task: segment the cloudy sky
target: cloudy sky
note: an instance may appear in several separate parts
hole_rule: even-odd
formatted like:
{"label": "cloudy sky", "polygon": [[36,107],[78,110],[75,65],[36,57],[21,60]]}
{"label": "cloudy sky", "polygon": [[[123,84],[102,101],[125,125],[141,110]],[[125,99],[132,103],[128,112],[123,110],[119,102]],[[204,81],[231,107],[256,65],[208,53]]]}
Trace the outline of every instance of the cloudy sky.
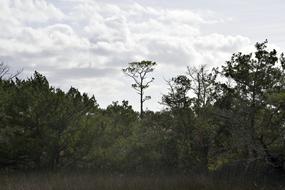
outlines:
{"label": "cloudy sky", "polygon": [[222,0],[136,0],[27,0],[0,0],[0,60],[6,63],[13,69],[23,69],[22,77],[28,77],[36,70],[46,75],[52,85],[67,90],[71,85],[90,94],[94,94],[99,104],[104,107],[113,101],[127,99],[137,109],[138,97],[130,86],[131,80],[122,74],[121,69],[130,62],[144,60],[156,61],[158,65],[153,75],[156,79],[152,86],[146,91],[152,96],[152,100],[145,104],[148,109],[157,110],[161,108],[159,103],[162,94],[166,92],[167,87],[164,81],[176,75],[185,73],[187,66],[206,64],[210,67],[222,65],[236,51],[249,51],[255,42],[267,39],[278,50],[285,51],[285,0],[240,0],[236,1]]}

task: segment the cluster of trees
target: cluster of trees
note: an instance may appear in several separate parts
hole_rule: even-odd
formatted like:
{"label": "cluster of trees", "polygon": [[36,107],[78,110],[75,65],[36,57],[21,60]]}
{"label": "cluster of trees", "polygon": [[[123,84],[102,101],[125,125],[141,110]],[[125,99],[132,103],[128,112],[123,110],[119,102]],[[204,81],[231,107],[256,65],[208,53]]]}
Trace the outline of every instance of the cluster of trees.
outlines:
{"label": "cluster of trees", "polygon": [[[140,94],[141,113],[135,112],[126,100],[121,103],[114,102],[105,109],[100,108],[96,102],[95,98],[81,93],[75,87],[66,92],[51,87],[45,77],[36,71],[32,77],[25,80],[18,79],[15,75],[8,75],[4,71],[0,77],[0,168],[31,169],[84,168],[93,169],[97,171],[168,171],[191,172],[205,172],[221,168],[230,163],[241,161],[247,165],[258,162],[268,167],[285,171],[285,56],[277,54],[276,50],[268,50],[266,46],[268,42],[256,43],[256,52],[249,54],[236,53],[223,67],[210,70],[205,66],[196,67],[187,67],[187,74],[177,76],[168,81],[169,88],[168,93],[163,95],[161,103],[165,105],[165,109],[157,112],[143,111],[143,103],[151,97],[144,95],[144,91],[154,79],[146,77],[153,71],[156,63],[148,61],[131,63],[123,71],[134,80],[133,88]],[[7,69],[2,65],[3,70]]]}

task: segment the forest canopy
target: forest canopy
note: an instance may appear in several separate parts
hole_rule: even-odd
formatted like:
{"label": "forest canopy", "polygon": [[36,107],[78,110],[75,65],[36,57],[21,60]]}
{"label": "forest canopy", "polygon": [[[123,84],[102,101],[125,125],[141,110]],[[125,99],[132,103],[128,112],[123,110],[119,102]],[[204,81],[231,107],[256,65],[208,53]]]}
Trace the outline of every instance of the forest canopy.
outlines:
{"label": "forest canopy", "polygon": [[[46,77],[36,71],[30,78],[21,79],[7,71],[8,67],[4,64],[0,64],[0,169],[8,169],[25,170],[73,168],[93,169],[97,171],[138,172],[149,171],[153,172],[166,171],[180,172],[185,173],[214,171],[240,163],[245,169],[255,165],[262,169],[285,171],[285,59],[284,54],[278,54],[276,50],[268,50],[266,41],[255,45],[256,51],[249,54],[237,53],[233,54],[230,60],[218,68],[210,69],[206,66],[192,67],[185,68],[186,74],[173,77],[168,82],[168,92],[162,96],[161,101],[166,107],[160,111],[143,111],[142,103],[150,97],[144,96],[143,91],[155,79],[151,78],[147,83],[136,83],[132,86],[140,92],[141,113],[136,112],[126,100],[122,102],[114,102],[105,109],[99,107],[94,97],[80,92],[75,88],[71,88],[67,91],[52,87]],[[142,63],[147,63],[154,67],[156,62],[136,62],[129,65],[141,72]],[[130,67],[124,70],[130,75],[134,70]],[[149,72],[153,71],[152,67]]]}

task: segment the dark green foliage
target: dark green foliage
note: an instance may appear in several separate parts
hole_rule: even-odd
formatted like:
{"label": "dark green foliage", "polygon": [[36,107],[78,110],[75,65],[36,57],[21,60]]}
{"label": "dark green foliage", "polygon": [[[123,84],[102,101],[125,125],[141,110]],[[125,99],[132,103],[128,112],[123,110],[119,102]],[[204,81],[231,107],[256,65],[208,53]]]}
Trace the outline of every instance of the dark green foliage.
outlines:
{"label": "dark green foliage", "polygon": [[83,118],[88,112],[97,107],[94,97],[90,98],[85,94],[81,95],[79,91],[73,88],[66,93],[60,90],[50,87],[48,82],[45,77],[35,71],[34,77],[24,80],[15,80],[1,81],[1,92],[3,104],[1,104],[1,131],[0,136],[1,142],[0,147],[1,157],[0,164],[3,167],[38,168],[55,168],[59,166],[64,166],[70,164],[73,160],[73,156],[79,153],[77,149],[86,148],[80,146],[79,142],[84,138],[86,128],[83,123]]}
{"label": "dark green foliage", "polygon": [[266,46],[268,42],[256,43],[256,52],[252,54],[236,53],[224,66],[209,71],[206,66],[194,67],[188,67],[186,74],[177,76],[168,81],[170,91],[162,96],[162,103],[166,109],[157,112],[147,111],[143,112],[142,105],[149,97],[144,96],[144,91],[154,79],[145,80],[148,73],[152,72],[156,63],[147,61],[131,63],[123,71],[135,80],[133,87],[137,90],[141,97],[141,113],[137,113],[127,101],[114,102],[106,108],[99,108],[94,97],[90,97],[74,88],[64,91],[51,87],[45,77],[37,72],[30,78],[24,80],[13,77],[0,77],[0,168],[9,170],[74,169],[86,169],[97,172],[153,174],[160,173],[189,175],[194,173],[204,175],[220,174],[226,171],[236,171],[236,175],[265,176],[273,174],[280,177],[285,168],[285,59],[282,53],[279,57],[275,50],[269,51]]}
{"label": "dark green foliage", "polygon": [[267,42],[255,44],[257,50],[255,54],[241,54],[243,53],[234,54],[231,60],[227,62],[227,65],[222,68],[221,75],[231,80],[231,83],[222,83],[218,84],[221,91],[221,95],[217,101],[217,105],[220,109],[220,120],[226,125],[225,129],[230,135],[230,143],[231,157],[237,157],[234,159],[246,159],[251,161],[262,160],[275,168],[284,169],[284,152],[285,148],[284,139],[285,125],[284,121],[285,116],[284,107],[285,74],[282,62],[283,58],[278,59],[276,50],[267,51],[266,46]]}
{"label": "dark green foliage", "polygon": [[172,137],[172,142],[176,147],[176,156],[177,167],[186,172],[207,172],[209,167],[211,146],[215,137],[216,130],[216,126],[212,124],[211,112],[213,109],[212,101],[211,97],[214,90],[214,85],[215,75],[207,71],[204,66],[197,68],[188,68],[188,75],[181,75],[168,82],[170,92],[166,95],[163,96],[162,101],[168,108],[172,117],[173,124],[171,125]]}

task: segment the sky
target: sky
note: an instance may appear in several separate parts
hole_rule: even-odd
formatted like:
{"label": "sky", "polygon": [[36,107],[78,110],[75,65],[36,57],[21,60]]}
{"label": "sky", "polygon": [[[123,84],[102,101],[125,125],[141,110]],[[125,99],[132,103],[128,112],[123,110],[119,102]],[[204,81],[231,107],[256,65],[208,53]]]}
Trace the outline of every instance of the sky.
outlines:
{"label": "sky", "polygon": [[122,69],[126,67],[128,63],[136,61],[149,60],[157,62],[157,66],[152,74],[155,78],[154,83],[146,90],[146,94],[152,96],[151,100],[145,103],[145,108],[151,110],[159,110],[164,107],[159,103],[163,94],[167,93],[167,85],[166,81],[180,74],[185,74],[187,66],[197,66],[206,64],[209,68],[222,65],[236,52],[251,52],[255,43],[269,39],[270,48],[275,48],[280,51],[285,51],[285,21],[285,0],[240,0],[236,1],[222,0],[136,0],[46,0],[0,0],[0,60],[9,66],[11,70],[24,69],[20,77],[24,78],[29,77],[36,70],[46,76],[52,86],[66,90],[72,86],[95,97],[101,107],[105,107],[115,101],[128,100],[137,111],[139,107],[139,97],[131,87],[132,80],[122,73]]}

